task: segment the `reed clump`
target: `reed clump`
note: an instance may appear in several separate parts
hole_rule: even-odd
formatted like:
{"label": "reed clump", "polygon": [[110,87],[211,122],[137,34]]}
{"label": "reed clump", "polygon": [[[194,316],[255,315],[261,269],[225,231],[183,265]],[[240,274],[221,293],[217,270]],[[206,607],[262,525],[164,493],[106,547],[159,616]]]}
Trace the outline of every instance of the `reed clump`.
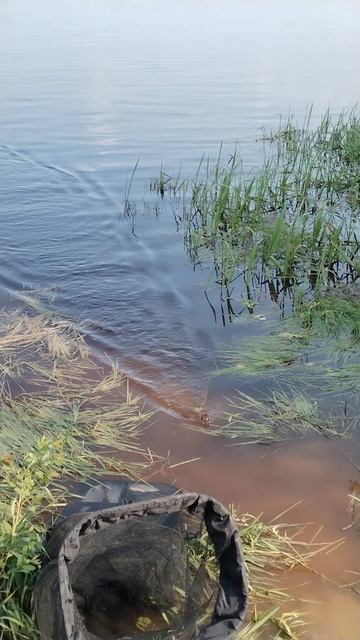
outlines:
{"label": "reed clump", "polygon": [[345,276],[356,277],[359,271],[359,248],[356,218],[360,205],[360,190],[359,179],[360,119],[354,111],[333,118],[328,111],[317,126],[313,127],[311,110],[300,126],[291,117],[275,131],[264,132],[262,138],[264,148],[262,164],[254,171],[245,170],[238,153],[234,152],[229,161],[224,162],[220,152],[217,164],[202,160],[194,178],[181,184],[178,176],[173,182],[162,172],[158,184],[163,186],[161,193],[178,193],[180,184],[188,203],[183,212],[184,233],[189,255],[194,264],[210,258],[216,263],[221,282],[230,285],[241,273],[247,283],[256,275],[265,273],[268,277],[286,280],[291,286],[301,284],[307,288],[320,288]]}

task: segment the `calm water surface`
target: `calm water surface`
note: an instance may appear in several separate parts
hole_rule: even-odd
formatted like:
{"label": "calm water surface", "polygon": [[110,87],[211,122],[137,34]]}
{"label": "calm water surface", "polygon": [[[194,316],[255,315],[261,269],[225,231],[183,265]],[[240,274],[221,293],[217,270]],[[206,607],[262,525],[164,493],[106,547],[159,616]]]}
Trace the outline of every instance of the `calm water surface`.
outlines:
{"label": "calm water surface", "polygon": [[[227,154],[237,143],[247,166],[254,166],[260,159],[256,142],[260,127],[276,127],[280,115],[292,111],[301,118],[312,103],[315,120],[328,106],[335,114],[359,100],[360,6],[356,0],[316,0],[303,2],[226,0],[221,4],[212,0],[68,0],[58,3],[41,0],[0,0],[0,230],[1,250],[0,299],[3,304],[22,289],[50,289],[55,291],[57,308],[76,320],[88,320],[89,339],[98,353],[117,357],[122,368],[164,407],[169,405],[184,416],[207,401],[215,407],[234,382],[210,383],[206,374],[216,366],[216,350],[239,335],[256,330],[251,323],[223,324],[220,292],[212,283],[210,268],[193,269],[184,252],[182,232],[176,228],[170,209],[154,216],[148,196],[149,184],[163,165],[169,173],[192,175],[203,153],[216,157],[221,141]],[[150,437],[151,443],[180,458],[201,456],[202,461],[182,467],[174,480],[185,486],[215,493],[222,500],[240,502],[243,508],[272,515],[301,498],[304,502],[297,517],[326,523],[328,536],[339,535],[346,524],[347,482],[357,476],[341,445],[319,442],[281,448],[265,456],[262,448],[228,448],[180,428],[175,419],[165,413]],[[359,602],[351,596],[313,582],[314,599],[324,602],[321,638],[355,640],[360,633]],[[360,571],[356,535],[339,551],[336,562],[337,579],[346,581],[343,570]],[[130,219],[124,215],[124,202],[134,166],[138,163],[129,195],[135,215]],[[274,303],[258,309],[271,318],[280,314]]]}

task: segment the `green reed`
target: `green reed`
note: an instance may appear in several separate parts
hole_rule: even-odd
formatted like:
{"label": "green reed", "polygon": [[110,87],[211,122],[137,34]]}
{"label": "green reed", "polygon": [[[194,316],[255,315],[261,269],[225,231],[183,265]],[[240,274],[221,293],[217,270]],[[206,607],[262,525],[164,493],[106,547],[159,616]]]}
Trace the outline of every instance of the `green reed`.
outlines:
{"label": "green reed", "polygon": [[182,189],[187,198],[183,219],[185,239],[189,255],[194,263],[211,258],[216,262],[223,283],[231,283],[241,270],[248,282],[255,273],[264,272],[268,275],[289,280],[293,286],[302,282],[313,289],[341,279],[345,272],[356,278],[360,270],[357,214],[360,207],[360,118],[353,112],[342,114],[335,120],[327,111],[316,128],[312,128],[312,119],[310,111],[301,127],[291,117],[276,130],[262,135],[263,159],[261,165],[252,171],[245,170],[237,151],[225,163],[221,151],[215,164],[203,158],[193,179],[182,184],[178,175],[172,186],[170,178],[162,173],[159,182],[162,195],[167,191],[175,193]]}

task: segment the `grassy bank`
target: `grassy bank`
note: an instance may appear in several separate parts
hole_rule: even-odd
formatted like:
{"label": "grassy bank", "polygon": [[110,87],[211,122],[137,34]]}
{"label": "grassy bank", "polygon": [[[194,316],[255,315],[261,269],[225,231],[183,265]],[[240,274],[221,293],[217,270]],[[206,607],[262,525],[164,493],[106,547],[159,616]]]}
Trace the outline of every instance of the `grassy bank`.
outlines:
{"label": "grassy bank", "polygon": [[143,408],[141,398],[132,396],[123,377],[115,365],[103,369],[92,358],[85,344],[83,333],[65,319],[58,318],[33,298],[28,298],[19,306],[9,311],[3,310],[0,317],[0,535],[0,639],[35,639],[36,635],[31,609],[31,592],[40,564],[40,555],[45,532],[53,517],[69,497],[69,480],[86,479],[110,473],[116,473],[130,477],[138,477],[148,463],[147,454],[140,448],[139,435],[152,414]]}

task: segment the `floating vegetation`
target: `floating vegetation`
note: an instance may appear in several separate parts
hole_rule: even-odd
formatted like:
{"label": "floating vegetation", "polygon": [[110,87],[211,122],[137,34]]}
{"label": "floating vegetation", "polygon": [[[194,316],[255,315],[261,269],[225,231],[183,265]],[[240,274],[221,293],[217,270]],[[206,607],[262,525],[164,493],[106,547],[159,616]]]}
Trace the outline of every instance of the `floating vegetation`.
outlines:
{"label": "floating vegetation", "polygon": [[295,295],[293,312],[290,318],[264,328],[274,328],[270,333],[242,337],[231,345],[223,347],[219,353],[220,365],[211,375],[217,376],[222,375],[243,376],[260,375],[264,376],[276,374],[278,381],[290,376],[304,384],[308,381],[317,385],[319,389],[324,386],[329,390],[345,390],[360,393],[360,302],[358,286],[354,284],[331,289],[321,295],[316,295],[313,300],[309,300],[300,292]]}
{"label": "floating vegetation", "polygon": [[[298,329],[293,319],[279,323],[277,330],[267,335],[244,337],[231,346],[225,346],[220,354],[222,365],[211,374],[217,376],[227,375],[238,376],[245,382],[261,378],[265,386],[262,392],[256,390],[250,394],[238,390],[228,401],[228,411],[219,418],[220,422],[207,428],[208,433],[238,440],[237,444],[250,443],[269,443],[317,433],[329,438],[347,437],[358,430],[360,419],[360,356],[358,336],[352,313],[345,316],[339,327],[331,325],[336,316],[327,300],[325,307],[321,301],[312,303],[312,308],[302,308]],[[322,312],[326,309],[325,318]],[[358,310],[354,308],[354,316]]]}
{"label": "floating vegetation", "polygon": [[239,391],[229,401],[229,411],[225,413],[226,423],[220,426],[207,429],[211,434],[239,440],[236,444],[251,443],[270,443],[304,436],[311,433],[318,434],[328,438],[339,438],[351,434],[358,426],[359,418],[346,415],[346,406],[341,407],[341,413],[326,413],[320,410],[318,401],[314,400],[292,387],[286,390],[274,391],[267,395],[254,397]]}
{"label": "floating vegetation", "polygon": [[350,285],[344,285],[329,289],[323,295],[317,295],[311,300],[307,300],[302,292],[297,292],[294,301],[294,316],[301,324],[304,329],[311,335],[320,336],[347,337],[352,339],[351,344],[356,344],[360,338],[360,288],[357,283]]}
{"label": "floating vegetation", "polygon": [[226,367],[220,368],[214,371],[212,375],[256,374],[277,367],[287,367],[297,361],[301,356],[309,342],[309,338],[308,334],[300,329],[296,331],[285,322],[282,328],[267,335],[247,337],[239,340],[234,344],[224,347],[221,352],[221,358]]}
{"label": "floating vegetation", "polygon": [[[276,640],[299,640],[300,637],[304,637],[304,627],[306,630],[306,622],[301,614],[296,611],[279,614],[279,606],[269,611],[259,613],[255,611],[252,619],[236,636],[236,640],[259,640],[262,638],[269,638],[269,633]],[[297,635],[300,631],[301,635]]]}
{"label": "floating vegetation", "polygon": [[341,369],[330,368],[326,370],[326,374],[329,380],[331,389],[339,391],[342,390],[353,391],[358,396],[360,393],[360,364],[347,363]]}

